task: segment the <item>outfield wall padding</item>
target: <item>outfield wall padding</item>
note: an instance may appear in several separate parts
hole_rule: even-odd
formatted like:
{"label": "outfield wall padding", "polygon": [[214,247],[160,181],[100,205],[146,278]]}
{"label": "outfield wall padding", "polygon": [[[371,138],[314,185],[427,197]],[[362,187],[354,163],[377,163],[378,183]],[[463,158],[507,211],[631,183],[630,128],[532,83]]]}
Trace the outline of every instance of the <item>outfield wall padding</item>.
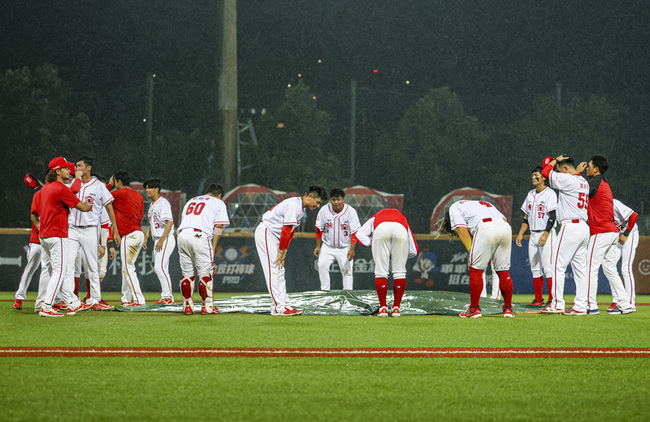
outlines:
{"label": "outfield wall padding", "polygon": [[[435,239],[430,235],[416,235],[420,248],[420,255],[407,262],[407,290],[422,291],[436,291],[469,292],[469,275],[467,265],[467,252],[459,240],[451,242],[445,239]],[[220,240],[216,252],[216,272],[214,286],[217,292],[265,292],[266,288],[252,233],[225,233]],[[314,291],[320,288],[317,269],[317,259],[313,254],[315,239],[312,233],[297,233],[289,248],[286,265],[287,291],[292,292]],[[12,291],[16,289],[26,261],[29,238],[28,231],[23,229],[0,229],[0,291]],[[527,256],[528,239],[523,239],[523,247],[517,247],[513,241],[511,274],[514,285],[514,293],[525,294],[533,293],[532,279]],[[634,267],[637,283],[637,294],[650,294],[650,237],[643,236],[640,240]],[[359,245],[355,261],[354,289],[374,290],[374,266],[370,249]],[[149,249],[140,253],[136,266],[143,291],[160,291],[160,286],[153,267],[153,245],[149,241]],[[121,270],[120,259],[109,261],[108,271],[101,288],[106,291],[119,291],[121,287]],[[171,258],[170,270],[174,291],[179,292],[177,282],[180,278],[178,251],[174,250]],[[334,263],[330,271],[333,289],[342,288],[340,272]],[[598,294],[610,294],[609,284],[600,270]],[[574,294],[573,274],[569,268],[565,290],[566,294]],[[37,290],[38,271],[29,289],[32,293]]]}

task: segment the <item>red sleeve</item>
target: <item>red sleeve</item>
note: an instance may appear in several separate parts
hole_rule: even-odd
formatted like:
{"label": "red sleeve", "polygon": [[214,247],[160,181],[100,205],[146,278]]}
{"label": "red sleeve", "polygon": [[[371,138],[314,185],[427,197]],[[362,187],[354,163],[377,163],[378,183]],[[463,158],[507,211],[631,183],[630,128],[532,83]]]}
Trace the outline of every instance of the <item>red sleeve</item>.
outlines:
{"label": "red sleeve", "polygon": [[286,250],[288,247],[293,237],[294,233],[294,226],[286,225],[284,225],[280,239],[280,243],[279,248],[281,250]]}
{"label": "red sleeve", "polygon": [[356,235],[356,232],[351,235],[351,243],[358,243],[359,241]]}
{"label": "red sleeve", "polygon": [[111,226],[108,227],[109,232],[108,236],[107,241],[113,241],[114,239],[114,234],[113,227]]}
{"label": "red sleeve", "polygon": [[113,189],[113,185],[109,184],[106,184],[106,188],[110,191],[109,192]]}
{"label": "red sleeve", "polygon": [[61,194],[61,199],[68,207],[72,208],[76,206],[77,204],[81,202],[76,196],[71,189],[68,189],[65,185],[61,184],[63,188],[60,190]]}
{"label": "red sleeve", "polygon": [[542,173],[541,173],[544,178],[549,179],[549,176],[552,170],[553,170],[553,166],[549,165],[548,165],[543,169]]}
{"label": "red sleeve", "polygon": [[70,188],[74,194],[76,194],[80,191],[81,185],[82,184],[80,179],[75,179],[71,185],[70,184]]}
{"label": "red sleeve", "polygon": [[638,214],[639,213],[633,212],[629,219],[627,229],[626,227],[626,231],[631,231],[636,223],[637,222]]}
{"label": "red sleeve", "polygon": [[317,239],[321,239],[323,235],[323,233],[317,226],[315,230],[315,235]]}

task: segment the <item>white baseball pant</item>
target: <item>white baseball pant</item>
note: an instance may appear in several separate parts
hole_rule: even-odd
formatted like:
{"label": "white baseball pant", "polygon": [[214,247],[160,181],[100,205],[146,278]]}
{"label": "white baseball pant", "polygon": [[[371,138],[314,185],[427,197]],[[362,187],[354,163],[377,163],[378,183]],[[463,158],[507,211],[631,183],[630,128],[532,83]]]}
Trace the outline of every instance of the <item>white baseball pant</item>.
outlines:
{"label": "white baseball pant", "polygon": [[[182,275],[191,278],[196,275],[200,278],[204,276],[212,274],[213,264],[214,259],[211,241],[206,234],[197,229],[183,229],[178,234],[178,245],[180,266]],[[170,288],[170,298],[171,296],[171,286]]]}
{"label": "white baseball pant", "polygon": [[88,304],[93,305],[101,302],[101,293],[98,264],[99,230],[99,226],[69,226],[69,257],[67,275],[65,283],[70,285],[69,290],[74,291],[75,275],[79,276],[81,272],[81,266],[77,273],[76,269],[78,256],[81,256],[81,265],[83,267],[85,276],[89,282],[90,288]]}
{"label": "white baseball pant", "polygon": [[39,312],[44,305],[48,286],[50,278],[50,275],[48,269],[48,256],[42,251],[40,261],[41,265],[41,269],[39,283],[38,294],[35,301],[35,312]]}
{"label": "white baseball pant", "polygon": [[[501,299],[501,292],[499,286],[499,280],[498,275],[495,270],[493,265],[490,265],[491,271],[491,294],[490,298],[495,299]],[[487,271],[483,271],[483,289],[480,297],[487,297]]]}
{"label": "white baseball pant", "polygon": [[27,261],[20,280],[19,286],[15,294],[15,299],[24,300],[26,299],[26,293],[33,276],[41,262],[42,246],[38,243],[30,243],[28,248]]}
{"label": "white baseball pant", "polygon": [[529,260],[532,274],[534,278],[545,276],[547,278],[552,278],[553,276],[552,251],[556,240],[555,230],[552,229],[549,234],[546,242],[544,246],[539,245],[539,239],[543,234],[543,232],[531,232],[528,247]]}
{"label": "white baseball pant", "polygon": [[59,292],[65,301],[68,308],[75,308],[81,305],[79,301],[71,290],[66,290],[70,287],[65,282],[66,271],[69,260],[68,238],[50,237],[48,238],[41,238],[41,245],[44,253],[47,257],[47,266],[50,277],[47,288],[44,301],[44,307],[48,307],[55,303],[55,298]]}
{"label": "white baseball pant", "polygon": [[493,269],[497,272],[505,271],[510,269],[512,238],[511,227],[507,222],[503,221],[480,222],[473,236],[472,245],[469,254],[469,263],[472,268],[484,271],[487,269],[489,263],[492,262]]}
{"label": "white baseball pant", "polygon": [[173,299],[171,280],[169,273],[169,261],[172,253],[176,245],[176,241],[173,235],[169,234],[163,242],[162,248],[160,252],[157,251],[155,246],[159,239],[154,238],[153,241],[154,246],[153,247],[154,263],[155,271],[161,285],[161,298],[168,298]]}
{"label": "white baseball pant", "polygon": [[[98,260],[99,269],[99,273],[100,283],[105,276],[107,271],[107,267],[109,254],[109,249],[106,245],[106,250],[104,255]],[[104,228],[100,228],[100,244],[107,245],[107,241],[109,233],[109,230]]]}
{"label": "white baseball pant", "polygon": [[618,243],[616,248],[609,251],[603,262],[603,271],[610,282],[610,287],[613,298],[613,302],[618,303],[618,298],[614,287],[612,286],[611,281],[614,276],[618,276],[617,263],[621,258],[621,270],[625,287],[625,296],[632,307],[635,307],[635,300],[636,296],[635,285],[635,279],[633,271],[633,265],[639,241],[639,237],[638,230],[630,234],[625,244]]}
{"label": "white baseball pant", "polygon": [[571,264],[576,286],[576,298],[580,289],[586,290],[587,286],[587,251],[590,237],[589,228],[585,221],[580,220],[577,224],[570,221],[563,222],[557,238],[557,247],[553,249],[553,261],[555,269],[553,276],[553,300],[550,306],[554,308],[564,310],[565,306],[564,293],[565,275],[568,265]]}
{"label": "white baseball pant", "polygon": [[393,276],[393,280],[406,278],[406,264],[408,257],[409,242],[407,229],[401,223],[387,221],[379,224],[374,230],[371,247],[373,259],[375,263],[375,278],[388,278],[389,272],[389,263]]}
{"label": "white baseball pant", "polygon": [[135,265],[138,256],[144,242],[144,233],[141,231],[135,231],[121,238],[120,250],[122,269],[122,297],[121,299],[122,303],[128,303],[132,301],[142,305],[146,304],[144,296],[142,292]]}
{"label": "white baseball pant", "polygon": [[268,291],[269,291],[272,301],[271,308],[273,312],[278,313],[282,312],[285,308],[291,306],[290,300],[287,294],[286,289],[285,268],[274,265],[279,249],[279,243],[280,239],[274,234],[262,223],[257,226],[255,233],[255,238],[256,248],[264,274]]}
{"label": "white baseball pant", "polygon": [[321,290],[330,290],[330,276],[329,269],[332,263],[336,260],[340,269],[342,276],[342,282],[343,290],[353,290],[353,261],[349,261],[347,257],[349,246],[341,248],[332,247],[322,242],[318,261],[318,268]]}

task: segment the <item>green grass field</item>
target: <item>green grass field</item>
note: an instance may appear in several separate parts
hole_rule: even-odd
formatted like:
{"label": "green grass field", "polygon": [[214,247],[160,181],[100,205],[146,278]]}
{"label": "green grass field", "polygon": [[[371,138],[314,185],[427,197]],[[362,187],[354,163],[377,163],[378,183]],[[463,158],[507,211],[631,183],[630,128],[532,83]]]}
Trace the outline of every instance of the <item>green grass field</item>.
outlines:
{"label": "green grass field", "polygon": [[[163,420],[280,420],[284,419],[401,421],[406,420],[500,420],[543,421],[563,419],[592,420],[647,420],[650,409],[650,361],[645,358],[339,358],[288,357],[282,358],[186,358],[6,357],[0,359],[0,420]],[[57,319],[41,318],[32,312],[33,302],[26,302],[23,312],[11,309],[13,293],[0,293],[0,347],[59,347],[300,348],[477,347],[482,348],[539,347],[650,348],[650,306],[638,305],[636,314],[609,316],[602,305],[600,316],[574,317],[519,314],[513,320],[495,316],[472,320],[442,316],[406,316],[399,318],[309,316],[279,318],[266,315],[226,314],[211,316],[149,313],[91,312]],[[515,301],[530,302],[531,296],[517,296]],[[105,299],[119,299],[118,293],[106,293]],[[638,297],[637,303],[650,303],[650,297]],[[611,298],[603,296],[598,300],[606,304]],[[148,301],[158,296],[151,292]]]}

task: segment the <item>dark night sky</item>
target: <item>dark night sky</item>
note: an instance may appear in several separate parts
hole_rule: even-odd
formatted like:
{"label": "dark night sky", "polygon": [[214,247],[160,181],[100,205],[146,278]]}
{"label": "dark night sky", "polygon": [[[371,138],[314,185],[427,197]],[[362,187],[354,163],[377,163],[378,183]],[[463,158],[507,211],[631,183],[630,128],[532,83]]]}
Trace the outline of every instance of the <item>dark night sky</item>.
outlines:
{"label": "dark night sky", "polygon": [[[631,1],[501,0],[430,0],[426,1],[310,0],[242,0],[238,1],[239,94],[241,107],[273,108],[282,100],[287,83],[295,83],[299,71],[322,100],[322,106],[335,116],[347,113],[350,77],[358,78],[361,86],[380,88],[410,98],[434,87],[448,85],[469,103],[467,109],[481,113],[480,98],[498,95],[514,96],[528,102],[540,95],[553,93],[557,81],[573,92],[632,96],[634,105],[646,104],[650,88],[650,77],[646,67],[650,62],[650,6],[646,0]],[[0,70],[51,62],[59,68],[61,76],[81,95],[79,101],[90,116],[99,136],[111,139],[121,134],[142,130],[146,72],[157,73],[156,104],[158,130],[177,128],[187,130],[205,123],[214,86],[219,56],[219,25],[220,1],[59,1],[45,2],[2,0],[0,19]],[[371,73],[373,67],[380,70],[379,76]]]}

